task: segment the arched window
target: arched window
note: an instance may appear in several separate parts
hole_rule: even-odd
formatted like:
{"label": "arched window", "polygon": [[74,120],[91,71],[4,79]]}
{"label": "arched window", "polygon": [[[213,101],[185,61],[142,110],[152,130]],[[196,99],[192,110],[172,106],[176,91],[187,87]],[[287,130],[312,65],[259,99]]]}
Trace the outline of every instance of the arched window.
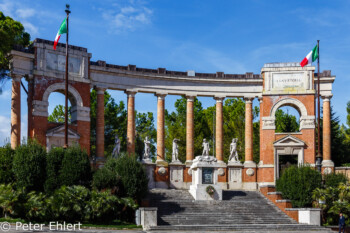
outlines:
{"label": "arched window", "polygon": [[[55,91],[49,95],[48,104],[49,102],[48,111],[48,122],[59,123],[64,123],[65,121],[65,96],[59,91]],[[71,106],[71,102],[68,98],[68,123],[72,122]]]}

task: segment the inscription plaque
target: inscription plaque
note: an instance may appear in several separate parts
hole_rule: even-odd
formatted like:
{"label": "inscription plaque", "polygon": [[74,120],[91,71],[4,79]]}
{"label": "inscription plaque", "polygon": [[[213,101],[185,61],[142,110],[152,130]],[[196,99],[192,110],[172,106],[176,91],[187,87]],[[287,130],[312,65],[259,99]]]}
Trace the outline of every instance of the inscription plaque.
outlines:
{"label": "inscription plaque", "polygon": [[303,73],[275,73],[277,74],[273,74],[272,83],[272,88],[281,90],[282,89],[301,89],[305,89],[305,78],[303,77]]}
{"label": "inscription plaque", "polygon": [[203,168],[202,171],[202,184],[213,184],[213,168]]}

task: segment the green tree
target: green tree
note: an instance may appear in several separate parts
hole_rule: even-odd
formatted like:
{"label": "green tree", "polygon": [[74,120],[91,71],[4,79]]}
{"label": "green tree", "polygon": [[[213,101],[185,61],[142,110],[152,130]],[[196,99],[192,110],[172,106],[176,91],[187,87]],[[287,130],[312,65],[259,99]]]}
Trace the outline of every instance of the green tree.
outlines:
{"label": "green tree", "polygon": [[33,190],[36,191],[42,191],[44,186],[46,175],[46,151],[43,146],[34,140],[30,140],[25,144],[20,145],[16,148],[14,157],[13,162],[13,171],[15,176],[17,188],[24,188],[29,191]]}
{"label": "green tree", "polygon": [[288,113],[289,112],[285,113],[282,109],[278,109],[276,112],[275,116],[276,120],[276,132],[280,133],[285,132],[298,132],[299,130],[299,124],[297,121],[296,117]]}
{"label": "green tree", "polygon": [[[62,105],[58,105],[54,108],[53,112],[49,115],[48,120],[49,122],[60,123],[64,123],[65,121],[65,107]],[[71,107],[68,107],[68,122],[71,123]]]}
{"label": "green tree", "polygon": [[276,189],[282,193],[283,198],[288,199],[292,201],[293,207],[308,207],[312,205],[312,192],[317,188],[321,188],[322,175],[314,169],[307,166],[303,166],[299,167],[293,165],[286,169],[284,171],[282,175],[276,182]]}
{"label": "green tree", "polygon": [[64,157],[62,161],[61,169],[59,171],[58,178],[60,186],[63,185],[69,186],[76,185],[80,185],[84,186],[89,187],[92,179],[91,167],[88,155],[85,150],[81,150],[80,146],[71,146],[64,152]]}
{"label": "green tree", "polygon": [[28,46],[30,42],[30,35],[25,32],[23,25],[19,22],[14,20],[10,17],[4,15],[0,10],[0,42],[1,40],[0,47],[0,81],[7,76],[9,68],[9,53],[13,47],[15,45]]}
{"label": "green tree", "polygon": [[156,142],[157,132],[154,125],[154,117],[152,112],[148,112],[146,113],[136,113],[136,131],[135,152],[141,159],[144,152],[144,140],[147,136],[151,143],[151,154],[154,158],[156,154],[156,149],[155,144]]}
{"label": "green tree", "polygon": [[4,183],[6,184],[10,183],[14,181],[14,176],[12,168],[13,161],[14,151],[11,147],[10,144],[8,144],[3,147],[0,148],[0,183]]}

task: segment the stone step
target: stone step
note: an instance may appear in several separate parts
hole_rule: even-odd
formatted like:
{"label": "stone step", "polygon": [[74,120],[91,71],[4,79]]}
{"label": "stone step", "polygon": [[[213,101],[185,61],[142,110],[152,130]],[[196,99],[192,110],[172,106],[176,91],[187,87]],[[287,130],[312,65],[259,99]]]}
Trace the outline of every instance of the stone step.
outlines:
{"label": "stone step", "polygon": [[248,231],[252,232],[256,231],[260,232],[265,231],[269,232],[272,231],[286,231],[291,232],[289,231],[300,232],[333,232],[325,228],[317,226],[297,224],[252,224],[248,225],[244,224],[239,224],[225,225],[219,224],[221,225],[180,225],[162,226],[150,227],[149,231],[162,231],[166,232],[173,231],[194,231],[198,232],[209,231]]}

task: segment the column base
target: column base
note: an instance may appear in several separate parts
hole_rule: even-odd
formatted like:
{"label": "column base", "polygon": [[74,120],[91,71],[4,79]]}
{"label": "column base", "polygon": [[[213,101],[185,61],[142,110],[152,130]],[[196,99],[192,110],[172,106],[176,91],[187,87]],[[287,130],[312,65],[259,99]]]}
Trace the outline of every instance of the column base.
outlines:
{"label": "column base", "polygon": [[245,161],[243,165],[244,166],[243,171],[242,178],[243,182],[243,186],[242,186],[244,190],[257,190],[257,166],[255,162],[253,161]]}
{"label": "column base", "polygon": [[333,172],[334,172],[334,162],[330,160],[323,160],[322,163],[321,173],[325,175],[330,174]]}

